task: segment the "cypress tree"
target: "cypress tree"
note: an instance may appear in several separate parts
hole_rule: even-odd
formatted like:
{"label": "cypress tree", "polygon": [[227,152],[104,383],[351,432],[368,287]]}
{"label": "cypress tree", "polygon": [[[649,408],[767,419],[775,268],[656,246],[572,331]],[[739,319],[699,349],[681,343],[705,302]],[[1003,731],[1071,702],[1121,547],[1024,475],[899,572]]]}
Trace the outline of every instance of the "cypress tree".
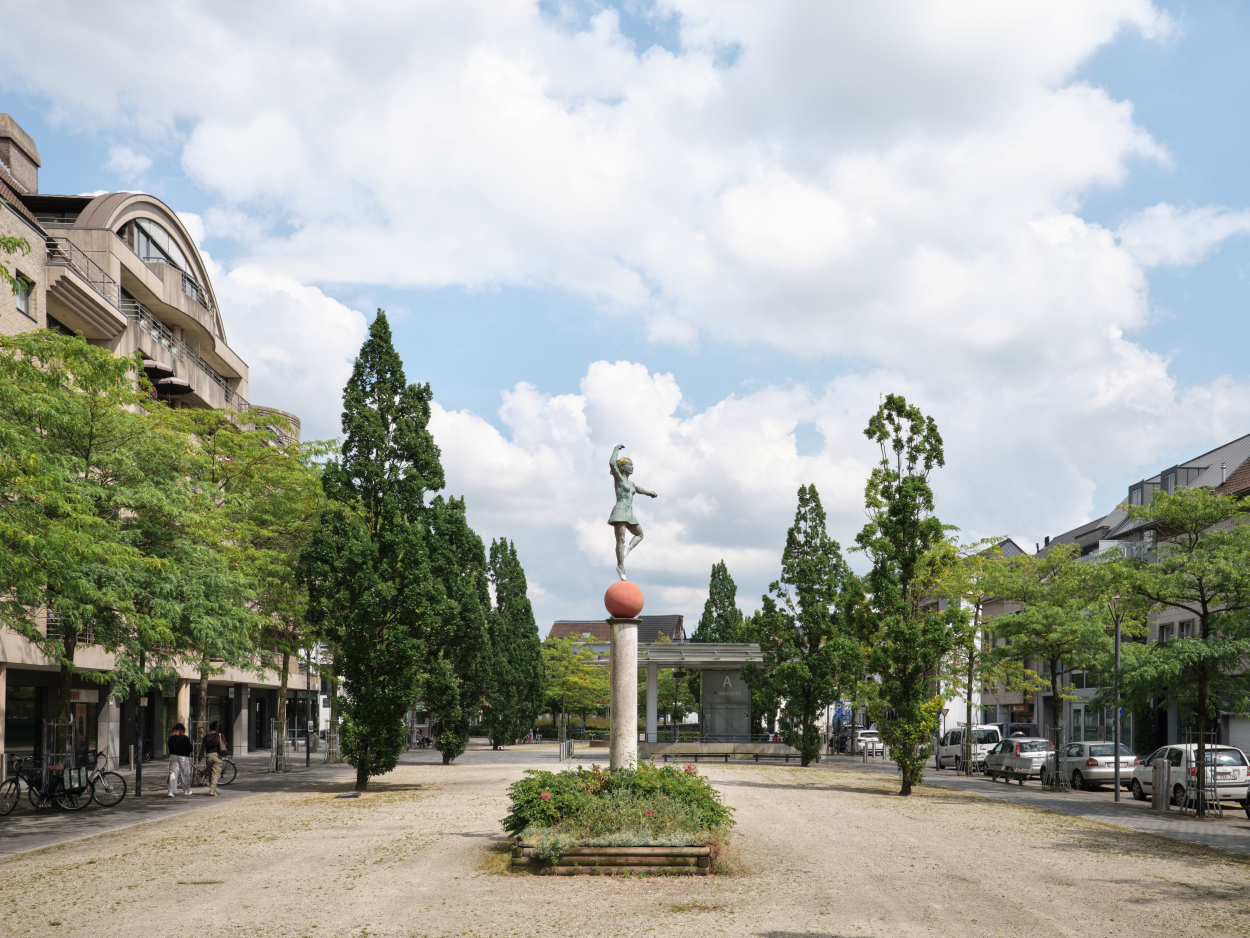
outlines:
{"label": "cypress tree", "polygon": [[722,560],[712,566],[709,585],[709,595],[692,641],[708,643],[728,643],[744,641],[743,634],[744,617],[736,602],[736,585],[727,568],[726,563]]}
{"label": "cypress tree", "polygon": [[494,748],[527,732],[543,709],[546,690],[542,647],[527,590],[525,573],[519,561],[514,543],[503,539],[492,542],[490,553],[490,578],[495,594],[495,607],[490,617],[493,679],[487,707],[483,713],[483,723],[490,735]]}
{"label": "cypress tree", "polygon": [[493,657],[486,621],[491,607],[487,577],[487,562],[483,541],[467,524],[464,499],[444,499],[440,496],[431,505],[432,536],[430,558],[431,572],[442,583],[446,600],[436,621],[432,621],[427,644],[432,660],[425,698],[431,717],[439,722],[435,744],[447,765],[466,750],[470,727],[478,718],[491,683]]}
{"label": "cypress tree", "polygon": [[426,625],[454,617],[447,594],[431,566],[429,509],[424,497],[445,485],[438,450],[429,431],[431,391],[429,385],[408,385],[384,313],[379,309],[344,391],[342,426],[345,437],[340,457],[326,465],[321,482],[333,506],[322,513],[317,530],[302,554],[301,570],[309,585],[308,621],[324,628],[334,652],[334,671],[343,678],[341,752],[357,772],[356,790],[365,791],[370,777],[394,769],[404,745],[404,714],[417,698],[419,670],[426,654]]}
{"label": "cypress tree", "polygon": [[800,750],[802,766],[806,766],[819,754],[821,739],[815,723],[823,710],[837,698],[855,676],[859,655],[856,624],[864,598],[860,581],[842,558],[840,545],[827,534],[826,517],[815,486],[800,486],[794,525],[788,530],[780,579],[769,585],[769,593],[762,598],[763,608],[753,620],[768,671],[748,664],[743,670],[743,677],[753,689],[758,685],[784,700],[786,722],[782,730],[783,742]]}

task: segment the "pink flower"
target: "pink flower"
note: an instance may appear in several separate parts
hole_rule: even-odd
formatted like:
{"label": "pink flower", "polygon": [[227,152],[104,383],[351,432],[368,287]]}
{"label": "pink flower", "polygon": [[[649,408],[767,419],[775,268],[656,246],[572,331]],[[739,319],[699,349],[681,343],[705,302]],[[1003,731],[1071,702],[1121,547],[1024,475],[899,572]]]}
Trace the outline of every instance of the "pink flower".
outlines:
{"label": "pink flower", "polygon": [[653,812],[650,810],[645,810],[644,813],[645,816],[652,816]]}
{"label": "pink flower", "polygon": [[551,792],[543,792],[540,796],[541,800],[546,801],[550,801],[552,797]]}
{"label": "pink flower", "polygon": [[691,764],[684,764],[684,769],[687,774],[692,774],[696,772],[696,768]]}

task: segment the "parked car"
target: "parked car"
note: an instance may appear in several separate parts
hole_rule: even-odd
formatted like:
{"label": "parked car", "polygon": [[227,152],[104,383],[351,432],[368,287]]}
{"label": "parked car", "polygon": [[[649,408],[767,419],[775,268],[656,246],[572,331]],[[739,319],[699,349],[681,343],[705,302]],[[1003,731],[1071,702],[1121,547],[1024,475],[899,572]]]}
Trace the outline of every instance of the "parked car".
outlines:
{"label": "parked car", "polygon": [[[957,771],[962,771],[965,754],[964,734],[967,728],[962,726],[942,734],[935,746],[935,764],[938,771],[948,766],[954,767]],[[1002,737],[996,726],[974,726],[971,731],[971,744],[974,767],[983,766],[988,751],[996,744],[1000,742]]]}
{"label": "parked car", "polygon": [[[1186,799],[1186,778],[1196,775],[1196,756],[1197,744],[1180,744],[1162,747],[1140,762],[1133,770],[1130,789],[1135,799],[1144,800],[1152,794],[1153,762],[1165,758],[1170,764],[1170,781],[1172,788],[1169,798],[1172,804],[1181,805]],[[1250,769],[1245,754],[1239,749],[1230,746],[1219,745],[1207,747],[1207,766],[1215,766],[1217,795],[1221,801],[1230,800],[1240,803],[1250,813],[1247,797],[1250,786]]]}
{"label": "parked car", "polygon": [[1022,785],[1024,781],[1035,776],[1040,777],[1047,760],[1053,758],[1054,746],[1049,740],[1036,737],[1014,737],[1005,740],[992,747],[986,757],[984,770],[991,781],[1001,777],[1006,781],[1015,780]]}
{"label": "parked car", "polygon": [[984,725],[996,727],[1003,739],[1014,737],[1041,738],[1036,723],[1023,723],[1003,722]]}
{"label": "parked car", "polygon": [[[1073,788],[1091,790],[1109,783],[1114,785],[1115,767],[1114,744],[1110,742],[1077,742],[1063,747],[1059,754],[1059,776],[1070,780]],[[1130,749],[1121,742],[1119,759],[1121,770],[1121,785],[1128,785],[1131,774],[1138,761]],[[1048,784],[1052,761],[1044,768],[1043,784]]]}
{"label": "parked car", "polygon": [[874,729],[860,731],[857,738],[855,748],[855,754],[863,753],[866,751],[870,754],[884,753],[884,745],[880,739],[878,731]]}

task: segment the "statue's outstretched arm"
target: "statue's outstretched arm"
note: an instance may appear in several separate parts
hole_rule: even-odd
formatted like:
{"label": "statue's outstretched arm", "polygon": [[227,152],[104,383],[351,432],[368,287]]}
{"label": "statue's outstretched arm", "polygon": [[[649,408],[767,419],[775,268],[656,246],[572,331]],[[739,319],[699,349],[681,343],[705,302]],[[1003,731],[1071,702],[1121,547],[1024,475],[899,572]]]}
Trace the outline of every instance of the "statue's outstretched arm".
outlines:
{"label": "statue's outstretched arm", "polygon": [[638,493],[649,496],[653,498],[658,497],[657,493],[643,488],[635,483],[635,491]]}

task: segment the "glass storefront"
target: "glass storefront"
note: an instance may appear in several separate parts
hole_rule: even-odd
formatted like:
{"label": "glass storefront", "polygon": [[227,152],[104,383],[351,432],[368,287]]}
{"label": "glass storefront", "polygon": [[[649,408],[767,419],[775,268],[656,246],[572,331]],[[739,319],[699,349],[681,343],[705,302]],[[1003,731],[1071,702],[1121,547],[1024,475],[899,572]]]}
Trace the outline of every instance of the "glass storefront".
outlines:
{"label": "glass storefront", "polygon": [[40,727],[43,705],[43,688],[33,687],[17,687],[8,685],[6,695],[5,726],[5,749],[7,754],[22,757],[38,757],[41,753]]}

